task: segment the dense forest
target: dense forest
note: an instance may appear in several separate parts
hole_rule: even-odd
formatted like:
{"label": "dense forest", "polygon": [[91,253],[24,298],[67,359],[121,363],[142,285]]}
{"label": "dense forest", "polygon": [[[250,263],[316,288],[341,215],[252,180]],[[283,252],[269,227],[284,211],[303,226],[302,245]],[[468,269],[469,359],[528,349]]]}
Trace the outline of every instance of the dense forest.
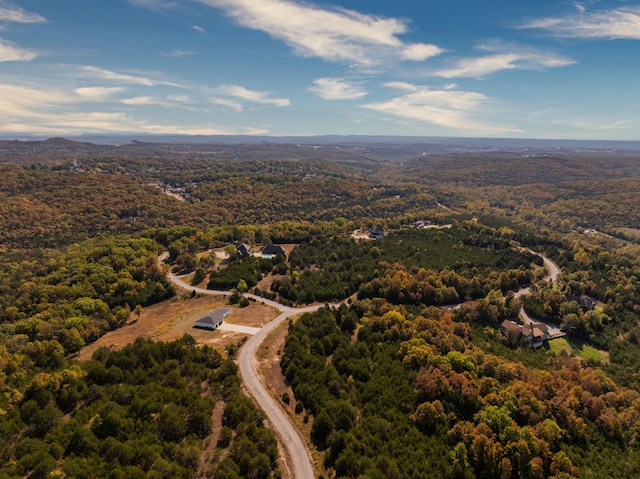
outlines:
{"label": "dense forest", "polygon": [[[216,349],[200,345],[189,335],[168,344],[139,339],[120,351],[98,350],[89,362],[73,359],[84,346],[140,317],[141,310],[177,294],[166,278],[166,267],[210,289],[242,289],[291,305],[346,301],[339,309],[323,308],[292,323],[280,361],[293,412],[311,425],[309,441],[322,458],[317,471],[327,477],[498,477],[505,478],[632,477],[640,474],[638,431],[640,404],[640,203],[640,156],[632,152],[540,150],[476,152],[430,151],[423,145],[168,145],[145,143],[100,146],[54,139],[43,142],[0,142],[0,396],[0,477],[280,477],[275,434],[263,427],[264,416],[242,392],[233,355],[238,345]],[[520,308],[538,319],[558,325],[567,336],[535,351],[500,332],[502,320],[519,320]],[[239,242],[259,248],[270,243],[291,245],[289,256],[238,258],[230,245]],[[354,238],[353,230],[383,227],[387,235],[374,241]],[[556,262],[562,273],[558,281],[547,281],[540,254]],[[161,252],[168,251],[168,267],[157,263]],[[212,251],[227,251],[228,259],[216,258]],[[415,229],[417,219],[432,227]]]}
{"label": "dense forest", "polygon": [[[4,412],[1,421],[0,453],[3,477],[146,478],[190,478],[197,473],[232,479],[244,477],[269,478],[274,473],[278,454],[275,435],[263,426],[264,415],[241,393],[237,367],[230,359],[224,360],[219,352],[206,346],[197,348],[191,336],[169,343],[156,343],[141,339],[119,351],[97,350],[92,361],[73,364],[61,358],[58,364],[45,368],[30,378],[25,388],[15,406]],[[205,437],[216,441],[214,454],[210,463],[202,463],[201,456]],[[216,438],[212,438],[212,412],[218,403],[223,411],[222,422],[218,427]]]}
{"label": "dense forest", "polygon": [[577,359],[560,357],[544,362],[525,356],[516,362],[488,352],[474,343],[501,343],[499,337],[477,341],[478,331],[463,321],[453,321],[449,313],[426,307],[412,313],[385,301],[379,302],[358,302],[351,306],[304,315],[290,330],[282,360],[282,370],[295,392],[297,411],[313,414],[312,443],[324,453],[324,466],[338,477],[430,477],[521,477],[525,478],[562,477],[632,477],[640,473],[640,452],[637,448],[640,392],[616,385],[606,374]]}

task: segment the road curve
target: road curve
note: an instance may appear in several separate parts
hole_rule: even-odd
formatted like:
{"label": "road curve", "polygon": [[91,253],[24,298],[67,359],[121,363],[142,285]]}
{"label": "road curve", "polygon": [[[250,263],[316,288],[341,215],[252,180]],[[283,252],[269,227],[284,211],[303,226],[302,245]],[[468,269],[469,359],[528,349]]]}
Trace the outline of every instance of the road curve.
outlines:
{"label": "road curve", "polygon": [[[265,412],[288,454],[292,462],[293,476],[297,479],[311,479],[315,478],[313,463],[307,448],[296,428],[277,403],[266,390],[262,384],[256,372],[255,353],[258,347],[270,332],[276,328],[283,320],[298,314],[315,311],[324,305],[316,305],[299,308],[294,308],[248,293],[243,295],[281,310],[281,314],[261,328],[255,335],[251,336],[241,349],[238,360],[240,374],[244,384],[254,399]],[[169,271],[168,276],[169,280],[181,288],[201,294],[229,296],[229,291],[210,290],[192,286],[186,283]],[[559,267],[552,261],[539,253],[529,250],[535,254],[541,256],[548,274],[544,279],[555,282],[561,273]],[[167,259],[169,253],[165,252],[157,258],[159,265]],[[516,292],[516,297],[529,292],[529,287]]]}
{"label": "road curve", "polygon": [[[274,320],[270,322],[262,328],[245,343],[240,352],[239,359],[239,368],[243,382],[260,407],[264,410],[281,440],[282,445],[287,449],[292,462],[293,478],[311,479],[315,477],[314,471],[309,453],[296,428],[282,411],[280,407],[263,386],[256,372],[255,357],[256,349],[270,332],[277,327],[280,322],[300,312],[292,308],[288,308],[293,310],[283,312]],[[318,309],[317,306],[310,310]]]}
{"label": "road curve", "polygon": [[[280,309],[281,313],[276,318],[259,329],[257,333],[250,337],[241,349],[238,359],[240,374],[245,386],[259,406],[263,409],[270,421],[283,446],[288,452],[291,463],[293,477],[297,479],[314,479],[315,475],[312,460],[307,448],[298,431],[276,402],[266,390],[262,384],[256,372],[255,353],[258,347],[270,332],[274,329],[284,320],[298,314],[315,311],[324,305],[315,305],[299,308],[292,308],[270,300],[247,293],[243,295]],[[177,276],[169,271],[167,276],[171,282],[184,289],[202,294],[227,296],[231,294],[227,291],[209,290],[192,286],[184,282]],[[159,265],[169,256],[166,252],[158,257]]]}
{"label": "road curve", "polygon": [[[561,271],[557,264],[542,254],[529,249],[519,248],[541,257],[543,261],[544,266],[548,274],[542,279],[545,281],[551,281],[555,283],[558,279],[561,274]],[[514,293],[515,298],[527,294],[530,292],[530,287],[526,287],[528,288],[523,288]]]}

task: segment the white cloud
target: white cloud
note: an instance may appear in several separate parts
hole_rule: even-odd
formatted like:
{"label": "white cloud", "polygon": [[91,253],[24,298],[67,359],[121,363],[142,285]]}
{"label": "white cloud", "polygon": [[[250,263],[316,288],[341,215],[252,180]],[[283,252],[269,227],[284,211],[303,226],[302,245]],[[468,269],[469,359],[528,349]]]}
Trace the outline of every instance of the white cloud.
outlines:
{"label": "white cloud", "polygon": [[552,53],[523,48],[508,48],[485,45],[478,47],[483,50],[493,51],[497,53],[476,58],[469,58],[460,60],[451,68],[438,71],[433,74],[446,78],[465,77],[480,78],[504,70],[518,69],[531,70],[540,70],[548,68],[562,67],[574,64],[576,62],[569,58],[556,55]]}
{"label": "white cloud", "polygon": [[17,46],[9,42],[0,39],[0,62],[19,61],[30,61],[37,57],[37,54],[33,52],[23,48]]}
{"label": "white cloud", "polygon": [[579,13],[562,17],[551,17],[534,20],[522,26],[522,28],[547,30],[554,35],[561,37],[593,39],[631,39],[640,40],[640,7],[627,7],[609,10],[587,11],[583,4],[576,4]]}
{"label": "white cloud", "polygon": [[408,93],[387,101],[362,105],[365,108],[407,119],[474,133],[487,134],[510,132],[516,131],[509,128],[477,122],[474,118],[480,108],[490,100],[484,94],[449,89],[435,90],[425,86],[413,85],[401,82],[393,82],[385,85]]}
{"label": "white cloud", "polygon": [[1,84],[0,89],[3,93],[0,97],[0,109],[3,113],[3,118],[20,117],[29,118],[43,114],[55,114],[55,110],[66,104],[73,104],[81,100],[78,96],[44,88],[33,88],[9,84]]}
{"label": "white cloud", "polygon": [[423,61],[429,58],[440,54],[443,50],[434,45],[424,44],[411,44],[407,46],[401,52],[401,57],[406,60],[415,61]]}
{"label": "white cloud", "polygon": [[120,87],[83,87],[75,89],[75,91],[78,96],[91,100],[105,100],[110,98],[113,94],[121,92],[124,89]]}
{"label": "white cloud", "polygon": [[308,90],[316,94],[326,100],[353,100],[366,96],[367,92],[363,90],[361,85],[357,83],[347,81],[341,78],[321,78],[314,80],[314,86],[308,88]]}
{"label": "white cloud", "polygon": [[161,98],[150,96],[140,96],[125,98],[119,100],[122,104],[133,106],[142,106],[155,105],[167,108],[177,108],[191,110],[198,110],[190,105],[192,99],[187,96],[181,95],[170,95],[165,98]]}
{"label": "white cloud", "polygon": [[129,105],[144,105],[157,104],[159,99],[149,96],[136,96],[138,97],[125,98],[121,100],[120,99],[121,103]]}
{"label": "white cloud", "polygon": [[406,82],[396,81],[392,81],[394,82],[388,82],[383,85],[384,86],[390,88],[412,92],[419,91],[420,87],[410,83]]}
{"label": "white cloud", "polygon": [[209,100],[214,104],[225,107],[229,108],[237,112],[242,112],[244,109],[243,105],[240,103],[232,100],[221,98],[214,97]]}
{"label": "white cloud", "polygon": [[216,89],[216,93],[236,97],[256,103],[265,104],[269,104],[282,107],[290,105],[290,100],[286,99],[270,98],[269,96],[270,92],[262,92],[250,90],[239,85],[222,85]]}
{"label": "white cloud", "polygon": [[180,85],[174,83],[152,79],[147,77],[139,76],[116,72],[91,66],[84,66],[80,69],[88,76],[104,80],[111,80],[131,84],[135,84],[147,86],[165,85],[166,86],[180,87]]}
{"label": "white cloud", "polygon": [[116,132],[160,134],[200,134],[204,135],[227,134],[252,134],[259,135],[267,133],[266,129],[249,127],[223,127],[215,125],[178,125],[152,122],[135,118],[123,112],[82,111],[77,107],[82,103],[86,104],[86,98],[76,93],[71,94],[55,89],[31,87],[9,84],[0,84],[0,90],[4,94],[0,96],[0,111],[4,112],[0,120],[0,132],[44,134],[73,134],[99,132]]}
{"label": "white cloud", "polygon": [[10,3],[0,1],[0,21],[18,23],[41,23],[46,22],[45,18],[38,14],[28,12],[17,6],[9,4]]}
{"label": "white cloud", "polygon": [[372,65],[398,58],[405,60],[422,61],[443,51],[438,46],[419,43],[405,43],[397,37],[408,32],[407,23],[403,20],[363,14],[342,8],[326,9],[307,3],[301,3],[290,0],[198,0],[202,3],[221,9],[241,26],[265,32],[292,47],[296,54],[307,57],[318,57],[329,61],[352,62],[365,65]]}
{"label": "white cloud", "polygon": [[198,33],[206,34],[206,30],[202,27],[197,25],[193,25],[190,27],[194,30],[200,32]]}

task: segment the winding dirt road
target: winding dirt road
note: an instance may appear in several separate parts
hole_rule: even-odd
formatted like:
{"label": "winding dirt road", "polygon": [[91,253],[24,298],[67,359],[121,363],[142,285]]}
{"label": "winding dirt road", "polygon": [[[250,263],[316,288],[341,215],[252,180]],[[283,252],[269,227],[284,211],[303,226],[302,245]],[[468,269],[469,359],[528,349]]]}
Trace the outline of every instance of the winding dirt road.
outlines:
{"label": "winding dirt road", "polygon": [[[258,330],[241,348],[238,360],[240,374],[244,384],[260,408],[264,410],[281,442],[282,446],[287,450],[287,456],[291,462],[292,476],[297,479],[315,479],[313,463],[309,450],[298,431],[276,402],[265,389],[256,373],[255,354],[256,350],[268,334],[286,319],[299,314],[316,311],[324,305],[315,305],[299,308],[288,307],[276,302],[248,293],[243,295],[278,309],[282,312],[273,320]],[[181,288],[190,291],[194,291],[201,294],[229,296],[231,292],[223,291],[209,290],[192,286],[186,283],[179,277],[169,271],[167,275],[170,281]],[[159,264],[163,263],[168,257],[168,253],[164,252],[158,259]]]}

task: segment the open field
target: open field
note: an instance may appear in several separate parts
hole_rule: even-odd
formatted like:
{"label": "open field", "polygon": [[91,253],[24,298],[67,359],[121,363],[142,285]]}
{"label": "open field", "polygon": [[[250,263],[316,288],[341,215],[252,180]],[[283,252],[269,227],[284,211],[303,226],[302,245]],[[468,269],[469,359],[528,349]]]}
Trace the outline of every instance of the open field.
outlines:
{"label": "open field", "polygon": [[[138,336],[163,341],[170,341],[178,338],[187,333],[194,337],[198,344],[205,344],[222,349],[227,345],[237,343],[246,335],[241,333],[221,330],[211,331],[194,328],[193,324],[201,316],[210,310],[219,307],[229,307],[225,297],[207,296],[191,298],[187,296],[179,296],[170,300],[144,308],[138,320],[132,312],[130,320],[126,325],[103,336],[93,343],[82,348],[76,357],[81,360],[90,359],[93,352],[101,346],[105,346],[111,349],[119,349],[133,342]],[[259,304],[252,303],[249,307],[243,308],[232,307],[232,313],[225,319],[227,323],[253,327],[259,327],[275,318],[276,314],[273,308]]]}
{"label": "open field", "polygon": [[570,355],[578,356],[588,361],[603,362],[608,362],[608,353],[596,349],[580,341],[563,337],[554,339],[548,342],[551,354],[558,355],[563,351]]}

